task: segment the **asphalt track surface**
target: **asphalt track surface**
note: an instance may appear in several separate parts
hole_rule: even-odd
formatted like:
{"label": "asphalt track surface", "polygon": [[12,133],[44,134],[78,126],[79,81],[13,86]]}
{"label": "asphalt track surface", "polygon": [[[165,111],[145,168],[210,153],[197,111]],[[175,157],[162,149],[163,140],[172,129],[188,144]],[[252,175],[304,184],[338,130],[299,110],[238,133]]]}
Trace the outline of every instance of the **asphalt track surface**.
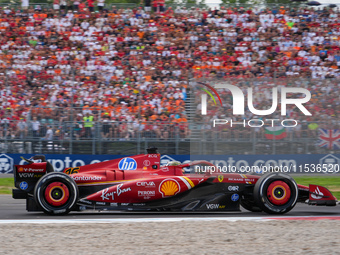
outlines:
{"label": "asphalt track surface", "polygon": [[[218,218],[225,217],[258,217],[259,219],[265,217],[270,217],[273,216],[265,213],[255,213],[246,211],[242,207],[241,212],[211,212],[207,213],[197,212],[147,212],[115,211],[100,211],[102,212],[94,211],[72,212],[70,214],[62,216],[51,216],[47,215],[42,212],[27,212],[26,207],[25,200],[13,199],[11,195],[0,195],[0,220],[35,220],[42,219],[46,220],[55,219],[133,219],[142,218],[146,219],[150,218],[178,218],[176,217],[185,218],[195,218],[214,217]],[[297,204],[293,210],[283,215],[274,217],[299,217],[303,216],[330,217],[340,216],[340,206],[324,207],[326,206],[311,206],[304,204]]]}

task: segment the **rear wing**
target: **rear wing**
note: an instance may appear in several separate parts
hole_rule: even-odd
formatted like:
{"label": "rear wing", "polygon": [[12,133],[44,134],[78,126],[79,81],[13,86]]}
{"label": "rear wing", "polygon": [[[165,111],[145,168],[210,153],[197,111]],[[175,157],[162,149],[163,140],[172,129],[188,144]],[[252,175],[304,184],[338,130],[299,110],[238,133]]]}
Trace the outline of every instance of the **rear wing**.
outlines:
{"label": "rear wing", "polygon": [[14,176],[14,185],[17,189],[13,191],[13,197],[16,198],[15,195],[18,196],[25,197],[28,193],[33,194],[35,185],[40,178],[44,175],[49,172],[54,172],[53,167],[49,162],[45,160],[45,156],[41,155],[37,155],[29,159],[22,158],[28,163],[24,165],[15,165],[13,170]]}

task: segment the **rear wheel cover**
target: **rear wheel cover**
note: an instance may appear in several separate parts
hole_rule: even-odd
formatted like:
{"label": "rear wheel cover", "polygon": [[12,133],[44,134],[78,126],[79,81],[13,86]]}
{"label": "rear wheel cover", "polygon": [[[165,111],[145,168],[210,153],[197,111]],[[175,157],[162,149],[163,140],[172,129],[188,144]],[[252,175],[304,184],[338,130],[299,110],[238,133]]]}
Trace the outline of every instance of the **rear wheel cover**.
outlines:
{"label": "rear wheel cover", "polygon": [[264,211],[271,214],[282,214],[287,212],[291,210],[295,205],[297,201],[298,195],[298,188],[296,183],[293,178],[288,175],[280,173],[270,173],[263,176],[259,179],[255,185],[253,194],[255,203]]}
{"label": "rear wheel cover", "polygon": [[77,185],[71,177],[63,173],[55,172],[46,175],[41,178],[37,183],[35,187],[34,194],[34,198],[36,202],[41,208],[45,213],[54,215],[61,214],[66,214],[73,208],[76,203],[78,199],[78,193],[79,193]]}
{"label": "rear wheel cover", "polygon": [[68,200],[70,196],[69,188],[64,184],[60,182],[52,182],[46,187],[45,192],[45,196],[46,202],[53,206],[61,206],[67,203]]}
{"label": "rear wheel cover", "polygon": [[267,195],[268,199],[272,204],[277,205],[282,205],[286,204],[291,196],[291,190],[288,184],[282,181],[274,181],[268,186],[267,191]]}

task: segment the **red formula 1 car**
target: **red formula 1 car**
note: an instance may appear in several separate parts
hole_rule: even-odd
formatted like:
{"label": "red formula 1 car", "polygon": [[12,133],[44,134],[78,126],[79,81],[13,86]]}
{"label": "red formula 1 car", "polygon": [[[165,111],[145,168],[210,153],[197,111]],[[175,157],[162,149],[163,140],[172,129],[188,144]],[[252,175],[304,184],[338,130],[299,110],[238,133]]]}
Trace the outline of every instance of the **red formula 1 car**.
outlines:
{"label": "red formula 1 car", "polygon": [[13,192],[13,199],[27,199],[27,211],[43,211],[48,214],[66,214],[72,211],[77,211],[89,209],[102,210],[131,210],[182,211],[239,211],[241,206],[250,211],[262,211],[272,214],[282,214],[291,210],[297,202],[306,202],[311,205],[320,205],[333,206],[337,204],[336,199],[326,187],[315,185],[303,186],[297,184],[291,176],[281,173],[271,173],[260,176],[229,173],[219,173],[213,174],[196,172],[187,174],[182,169],[193,168],[203,165],[213,167],[211,163],[204,161],[196,161],[186,164],[171,164],[167,166],[160,166],[160,155],[152,148],[148,153],[74,168],[68,168],[62,172],[54,172],[52,165],[46,161],[44,156],[35,156],[25,165],[16,165],[14,170],[15,188]]}

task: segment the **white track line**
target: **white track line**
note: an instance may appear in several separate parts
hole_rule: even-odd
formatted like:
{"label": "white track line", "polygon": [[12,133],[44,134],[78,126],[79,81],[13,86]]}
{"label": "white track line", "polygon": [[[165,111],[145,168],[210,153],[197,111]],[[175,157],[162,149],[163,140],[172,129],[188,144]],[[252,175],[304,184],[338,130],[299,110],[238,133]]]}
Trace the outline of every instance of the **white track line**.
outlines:
{"label": "white track line", "polygon": [[0,224],[10,224],[14,223],[31,224],[67,224],[74,223],[78,224],[78,223],[82,224],[87,223],[127,223],[150,222],[169,222],[192,221],[228,221],[232,222],[239,221],[269,221],[269,219],[262,218],[256,217],[211,217],[197,218],[199,217],[191,218],[179,218],[144,218],[122,219],[59,219],[41,219],[19,220],[0,220]]}
{"label": "white track line", "polygon": [[226,221],[230,222],[243,221],[254,221],[261,222],[265,221],[282,220],[339,220],[339,216],[287,216],[283,217],[278,216],[266,217],[203,217],[183,217],[161,218],[140,218],[118,219],[32,219],[24,220],[20,219],[16,220],[0,220],[0,224],[82,224],[105,223],[103,224],[112,223],[129,223],[152,222],[174,222],[189,221],[193,222],[200,221]]}

